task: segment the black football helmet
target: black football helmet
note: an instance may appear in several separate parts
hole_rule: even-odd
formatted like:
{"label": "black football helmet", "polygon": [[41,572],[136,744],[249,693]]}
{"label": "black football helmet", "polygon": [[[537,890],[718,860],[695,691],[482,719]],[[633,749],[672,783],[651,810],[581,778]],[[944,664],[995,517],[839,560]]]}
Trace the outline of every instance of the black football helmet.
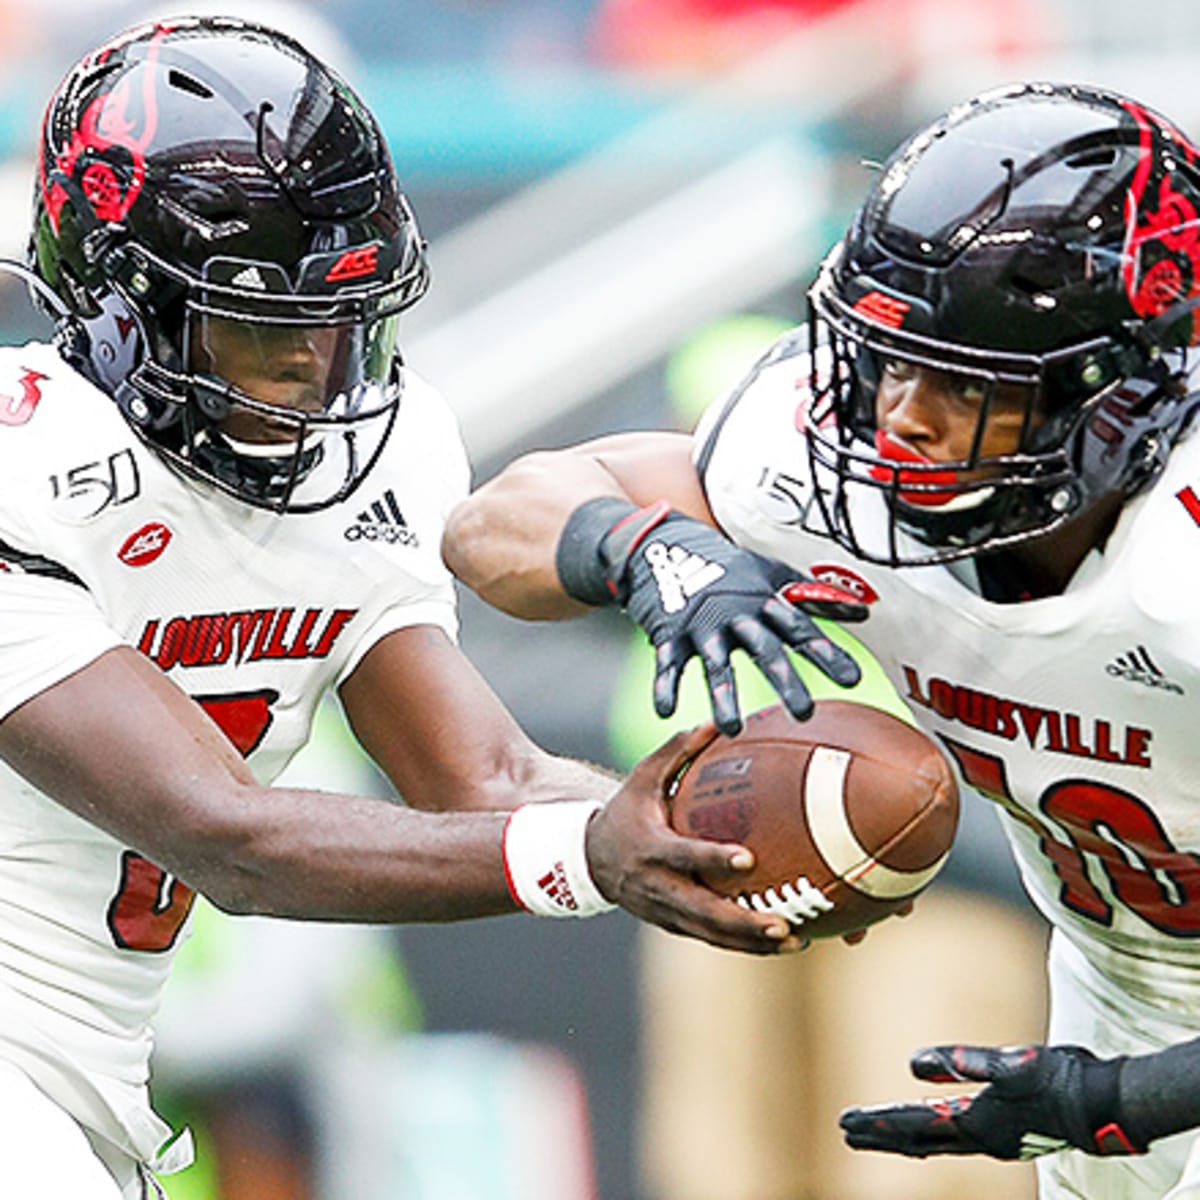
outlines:
{"label": "black football helmet", "polygon": [[[1054,530],[1115,490],[1133,496],[1157,476],[1200,402],[1188,379],[1200,323],[1200,154],[1169,121],[1130,99],[1086,87],[1030,83],[990,92],[954,108],[899,147],[882,170],[842,242],[829,254],[808,296],[813,339],[813,405],[805,436],[818,485],[817,497],[834,538],[859,558],[896,565],[942,562],[1004,547]],[[979,401],[973,449],[961,462],[937,463],[898,450],[876,426],[876,390],[882,369],[950,371]],[[1018,449],[1001,457],[980,454],[981,437],[999,391],[1025,396]]]}
{"label": "black football helmet", "polygon": [[429,283],[423,243],[377,124],[350,87],[287,36],[257,25],[224,17],[148,24],[122,34],[74,66],[51,99],[43,124],[30,256],[34,270],[59,298],[59,345],[66,357],[113,398],[138,433],[175,466],[253,505],[280,511],[314,511],[349,495],[374,464],[395,421],[403,381],[396,344],[398,315],[421,296]]}

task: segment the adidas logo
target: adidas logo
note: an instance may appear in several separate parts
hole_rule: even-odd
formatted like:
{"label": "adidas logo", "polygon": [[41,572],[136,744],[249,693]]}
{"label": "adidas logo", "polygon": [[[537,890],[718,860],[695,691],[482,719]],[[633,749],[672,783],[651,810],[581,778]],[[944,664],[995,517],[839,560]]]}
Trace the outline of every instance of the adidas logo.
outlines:
{"label": "adidas logo", "polygon": [[711,562],[681,546],[670,546],[655,540],[645,547],[644,556],[654,576],[663,608],[666,613],[674,613],[683,609],[689,599],[724,575],[725,569],[720,564]]}
{"label": "adidas logo", "polygon": [[267,286],[266,282],[257,266],[250,266],[240,271],[230,279],[231,284],[259,291],[267,291]]}
{"label": "adidas logo", "polygon": [[562,862],[558,860],[552,868],[537,880],[537,885],[555,906],[575,913],[579,906],[571,888]]}
{"label": "adidas logo", "polygon": [[1117,657],[1104,668],[1109,675],[1125,680],[1139,683],[1145,686],[1180,695],[1185,694],[1182,686],[1166,678],[1165,674],[1155,662],[1146,647],[1139,644],[1136,648]]}
{"label": "adidas logo", "polygon": [[382,498],[373,502],[368,509],[358,514],[356,521],[343,532],[347,541],[378,541],[415,547],[420,544],[417,535],[408,528],[395,497],[393,490],[389,488],[383,494]]}

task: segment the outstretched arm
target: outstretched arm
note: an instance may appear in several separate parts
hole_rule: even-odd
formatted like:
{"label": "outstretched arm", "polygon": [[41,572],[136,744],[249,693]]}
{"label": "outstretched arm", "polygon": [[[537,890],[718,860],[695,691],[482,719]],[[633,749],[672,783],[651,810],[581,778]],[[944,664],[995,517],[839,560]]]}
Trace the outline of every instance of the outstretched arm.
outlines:
{"label": "outstretched arm", "polygon": [[[703,734],[681,735],[644,762],[623,786],[538,752],[442,631],[419,627],[393,632],[371,648],[344,686],[343,695],[354,727],[412,805],[377,798],[262,785],[211,718],[148,659],[127,645],[115,648],[23,703],[0,721],[0,757],[43,792],[230,911],[313,919],[378,922],[454,920],[538,908],[539,862],[548,861],[594,910],[618,902],[649,921],[729,947],[763,954],[794,947],[785,922],[746,911],[695,883],[693,872],[738,872],[743,847],[678,837],[664,827],[663,788],[703,741]],[[525,819],[514,839],[511,812],[526,801],[554,799],[573,805],[531,804],[565,818],[544,823]]]}
{"label": "outstretched arm", "polygon": [[796,718],[811,713],[812,700],[783,649],[789,645],[841,686],[851,686],[861,677],[857,664],[812,623],[811,615],[861,621],[867,613],[854,597],[806,578],[790,566],[736,546],[717,530],[690,457],[690,439],[680,434],[646,433],[606,438],[561,451],[526,455],[472,495],[450,516],[442,552],[451,569],[483,598],[518,617],[547,619],[575,615],[587,605],[620,604],[648,635],[656,650],[655,708],[664,717],[674,711],[682,671],[692,656],[702,659],[717,726],[730,735],[742,727],[729,655],[738,648],[752,658]]}
{"label": "outstretched arm", "polygon": [[848,1145],[918,1157],[941,1154],[982,1154],[1001,1159],[1027,1159],[1070,1147],[1095,1155],[1143,1154],[1155,1139],[1200,1125],[1200,1038],[1152,1054],[1103,1060],[1079,1046],[1032,1046],[1001,1048],[938,1046],[916,1052],[910,1066],[917,1078],[941,1083],[982,1082],[988,1085],[974,1095],[846,1110],[840,1119]]}
{"label": "outstretched arm", "polygon": [[587,606],[565,592],[556,567],[559,540],[571,514],[584,503],[600,497],[616,498],[638,508],[663,500],[678,512],[715,526],[692,462],[689,436],[668,431],[612,435],[553,452],[534,452],[516,460],[460,504],[450,517],[443,540],[443,556],[455,575],[490,604],[510,614],[527,619],[556,619],[579,615]]}
{"label": "outstretched arm", "polygon": [[26,701],[0,722],[0,757],[43,792],[230,911],[316,919],[366,921],[446,920],[513,911],[500,863],[503,814],[473,811],[445,817],[414,811],[382,799],[260,784],[225,734],[201,708],[141,653],[122,645]]}

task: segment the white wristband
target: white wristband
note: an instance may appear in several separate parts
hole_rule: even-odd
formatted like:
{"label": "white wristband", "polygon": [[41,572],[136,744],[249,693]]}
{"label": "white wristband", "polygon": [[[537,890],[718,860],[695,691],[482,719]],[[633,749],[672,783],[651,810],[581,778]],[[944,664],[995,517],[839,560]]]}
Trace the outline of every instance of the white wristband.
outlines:
{"label": "white wristband", "polygon": [[518,904],[535,915],[553,917],[585,917],[617,907],[604,899],[590,876],[585,850],[585,832],[592,815],[603,806],[594,801],[555,801],[522,805],[510,814],[504,830],[503,853],[509,891]]}

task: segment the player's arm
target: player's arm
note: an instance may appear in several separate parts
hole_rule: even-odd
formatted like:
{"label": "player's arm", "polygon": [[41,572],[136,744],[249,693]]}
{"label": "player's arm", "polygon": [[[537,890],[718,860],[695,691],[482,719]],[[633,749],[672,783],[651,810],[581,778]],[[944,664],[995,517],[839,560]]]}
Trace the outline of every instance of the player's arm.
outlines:
{"label": "player's arm", "polygon": [[446,818],[413,812],[379,799],[261,786],[224,734],[199,707],[142,654],[121,645],[19,705],[0,722],[0,757],[50,797],[161,866],[229,911],[309,918],[385,921],[448,919],[508,911],[512,907],[498,859],[503,820],[499,814],[475,813]]}
{"label": "player's arm", "polygon": [[536,846],[539,839],[563,836],[551,831],[579,819],[578,864],[592,878],[604,899],[665,928],[759,954],[778,950],[787,926],[749,914],[694,882],[699,871],[738,874],[730,860],[748,854],[739,847],[682,838],[669,829],[663,796],[666,784],[684,762],[714,735],[710,727],[682,734],[639,764],[624,783],[593,767],[546,753],[527,736],[465,655],[439,629],[419,627],[392,632],[373,647],[340,689],[353,732],[411,806],[433,811],[521,809],[505,829],[505,864],[513,888],[526,906],[543,913],[547,897],[520,875],[525,846]]}
{"label": "player's arm", "polygon": [[583,800],[604,801],[616,790],[619,781],[609,774],[575,760],[550,755],[531,740],[466,655],[438,627],[418,626],[390,633],[371,648],[340,689],[340,697],[353,733],[411,807],[431,811],[508,811],[519,804],[572,796]]}
{"label": "player's arm", "polygon": [[[468,812],[422,812],[375,798],[262,786],[206,713],[145,658],[129,647],[116,647],[18,706],[0,722],[0,756],[34,785],[230,911],[318,919],[382,922],[451,920],[514,911],[503,812],[491,811],[499,797]],[[780,945],[763,932],[776,924],[747,914],[686,883],[685,873],[702,865],[719,870],[737,848],[680,839],[662,852],[680,886],[644,915],[661,923],[736,948],[769,952]],[[626,845],[642,831],[597,818],[589,825],[555,827],[526,841],[525,870],[540,850],[575,858],[610,898],[638,903],[620,870],[645,866]],[[498,766],[495,734],[485,732],[472,750],[472,713],[445,706],[434,691],[413,699],[410,712],[427,705],[431,727],[456,721],[468,760],[482,772]],[[620,793],[616,817],[637,800],[648,802],[693,748],[684,738],[648,762]],[[392,635],[394,650],[412,649],[414,679],[428,682],[431,672],[409,633]],[[412,785],[417,789],[457,783],[426,768]],[[491,719],[483,696],[475,693],[485,730]],[[508,792],[513,806],[522,799],[514,782]],[[450,693],[461,700],[467,692],[454,682]],[[428,807],[471,807],[448,802]]]}
{"label": "player's arm", "polygon": [[461,503],[451,515],[443,540],[443,556],[456,575],[489,603],[513,615],[528,619],[554,619],[580,615],[588,606],[565,591],[556,566],[559,541],[570,516],[586,502],[605,497],[638,509],[663,499],[676,511],[715,527],[691,458],[689,436],[670,432],[640,432],[600,438],[555,451],[538,451],[518,458]]}
{"label": "player's arm", "polygon": [[840,1120],[848,1144],[854,1148],[880,1150],[915,1157],[943,1154],[982,1154],[1001,1159],[1027,1159],[1071,1147],[1096,1155],[1142,1154],[1160,1137],[1200,1126],[1200,1038],[1152,1054],[1103,1059],[1078,1046],[1033,1046],[998,1048],[943,1046],[917,1051],[910,1065],[917,1078],[943,1083],[982,1082],[987,1085],[974,1095],[846,1110]]}
{"label": "player's arm", "polygon": [[811,698],[782,649],[789,644],[838,683],[848,687],[859,680],[858,665],[815,626],[809,614],[861,620],[866,611],[853,597],[807,579],[790,567],[738,547],[717,530],[691,457],[691,438],[674,432],[616,435],[555,452],[540,452],[520,458],[458,506],[451,516],[443,541],[443,556],[456,575],[489,602],[519,617],[546,619],[578,614],[588,605],[620,604],[647,633],[656,649],[655,707],[663,717],[674,711],[682,669],[694,655],[703,662],[717,725],[725,732],[735,733],[741,725],[730,660],[733,649],[741,649],[755,661],[793,714],[803,719],[811,710]]}

